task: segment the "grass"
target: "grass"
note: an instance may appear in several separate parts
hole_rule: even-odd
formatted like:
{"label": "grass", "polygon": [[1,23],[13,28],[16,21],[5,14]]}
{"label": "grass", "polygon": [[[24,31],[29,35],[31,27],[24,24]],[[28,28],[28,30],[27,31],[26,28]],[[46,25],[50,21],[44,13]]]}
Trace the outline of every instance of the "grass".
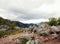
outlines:
{"label": "grass", "polygon": [[5,36],[17,34],[22,32],[22,30],[18,29],[14,29],[16,30],[10,30],[4,31],[0,31],[0,38]]}

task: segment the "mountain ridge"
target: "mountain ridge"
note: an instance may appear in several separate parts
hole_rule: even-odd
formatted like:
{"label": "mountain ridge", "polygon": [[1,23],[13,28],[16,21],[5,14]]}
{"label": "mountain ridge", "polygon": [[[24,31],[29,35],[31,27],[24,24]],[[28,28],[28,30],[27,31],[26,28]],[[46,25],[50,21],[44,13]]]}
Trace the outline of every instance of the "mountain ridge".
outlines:
{"label": "mountain ridge", "polygon": [[0,25],[5,25],[12,26],[16,26],[24,28],[35,25],[35,26],[39,26],[37,24],[29,23],[31,24],[24,23],[17,21],[12,21],[8,19],[3,19],[5,18],[0,17]]}

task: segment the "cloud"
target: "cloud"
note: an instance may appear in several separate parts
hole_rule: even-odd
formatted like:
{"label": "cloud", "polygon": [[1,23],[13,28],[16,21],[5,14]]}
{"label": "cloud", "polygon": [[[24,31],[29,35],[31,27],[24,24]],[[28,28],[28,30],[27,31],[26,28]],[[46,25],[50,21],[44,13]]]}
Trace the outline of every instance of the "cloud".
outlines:
{"label": "cloud", "polygon": [[44,22],[48,22],[48,19],[44,19],[43,18],[39,19],[35,19],[23,21],[20,22],[27,23],[37,23]]}
{"label": "cloud", "polygon": [[25,22],[25,21],[28,22],[35,21],[37,18],[37,20],[42,19],[44,21],[50,17],[54,16],[55,17],[59,17],[60,15],[60,0],[0,0],[0,16],[7,19],[15,20]]}

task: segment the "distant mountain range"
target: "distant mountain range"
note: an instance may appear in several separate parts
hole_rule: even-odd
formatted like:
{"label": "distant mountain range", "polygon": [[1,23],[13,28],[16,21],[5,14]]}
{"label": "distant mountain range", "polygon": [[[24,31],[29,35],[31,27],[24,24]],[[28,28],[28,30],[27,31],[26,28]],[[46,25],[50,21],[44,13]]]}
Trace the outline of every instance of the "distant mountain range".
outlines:
{"label": "distant mountain range", "polygon": [[34,23],[29,24],[25,23],[27,24],[17,21],[13,21],[16,25],[20,27],[27,28],[30,26],[34,26],[32,25],[39,26],[36,24],[32,24]]}
{"label": "distant mountain range", "polygon": [[7,19],[5,19],[1,17],[0,18],[0,25],[5,25],[12,26],[10,27],[16,26],[24,28],[35,25],[35,26],[39,26],[36,24],[32,24],[34,23],[28,24],[27,24],[17,21],[11,21]]}

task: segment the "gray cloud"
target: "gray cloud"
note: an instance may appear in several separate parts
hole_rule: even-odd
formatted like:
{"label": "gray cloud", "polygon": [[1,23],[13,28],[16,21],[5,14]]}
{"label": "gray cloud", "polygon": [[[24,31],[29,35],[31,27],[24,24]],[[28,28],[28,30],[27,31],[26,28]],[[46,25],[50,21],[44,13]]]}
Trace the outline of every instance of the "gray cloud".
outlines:
{"label": "gray cloud", "polygon": [[5,18],[13,20],[24,21],[34,19],[48,19],[50,17],[54,16],[55,17],[59,17],[60,15],[59,16],[60,12],[60,8],[59,3],[60,5],[60,0],[0,0],[0,16]]}

